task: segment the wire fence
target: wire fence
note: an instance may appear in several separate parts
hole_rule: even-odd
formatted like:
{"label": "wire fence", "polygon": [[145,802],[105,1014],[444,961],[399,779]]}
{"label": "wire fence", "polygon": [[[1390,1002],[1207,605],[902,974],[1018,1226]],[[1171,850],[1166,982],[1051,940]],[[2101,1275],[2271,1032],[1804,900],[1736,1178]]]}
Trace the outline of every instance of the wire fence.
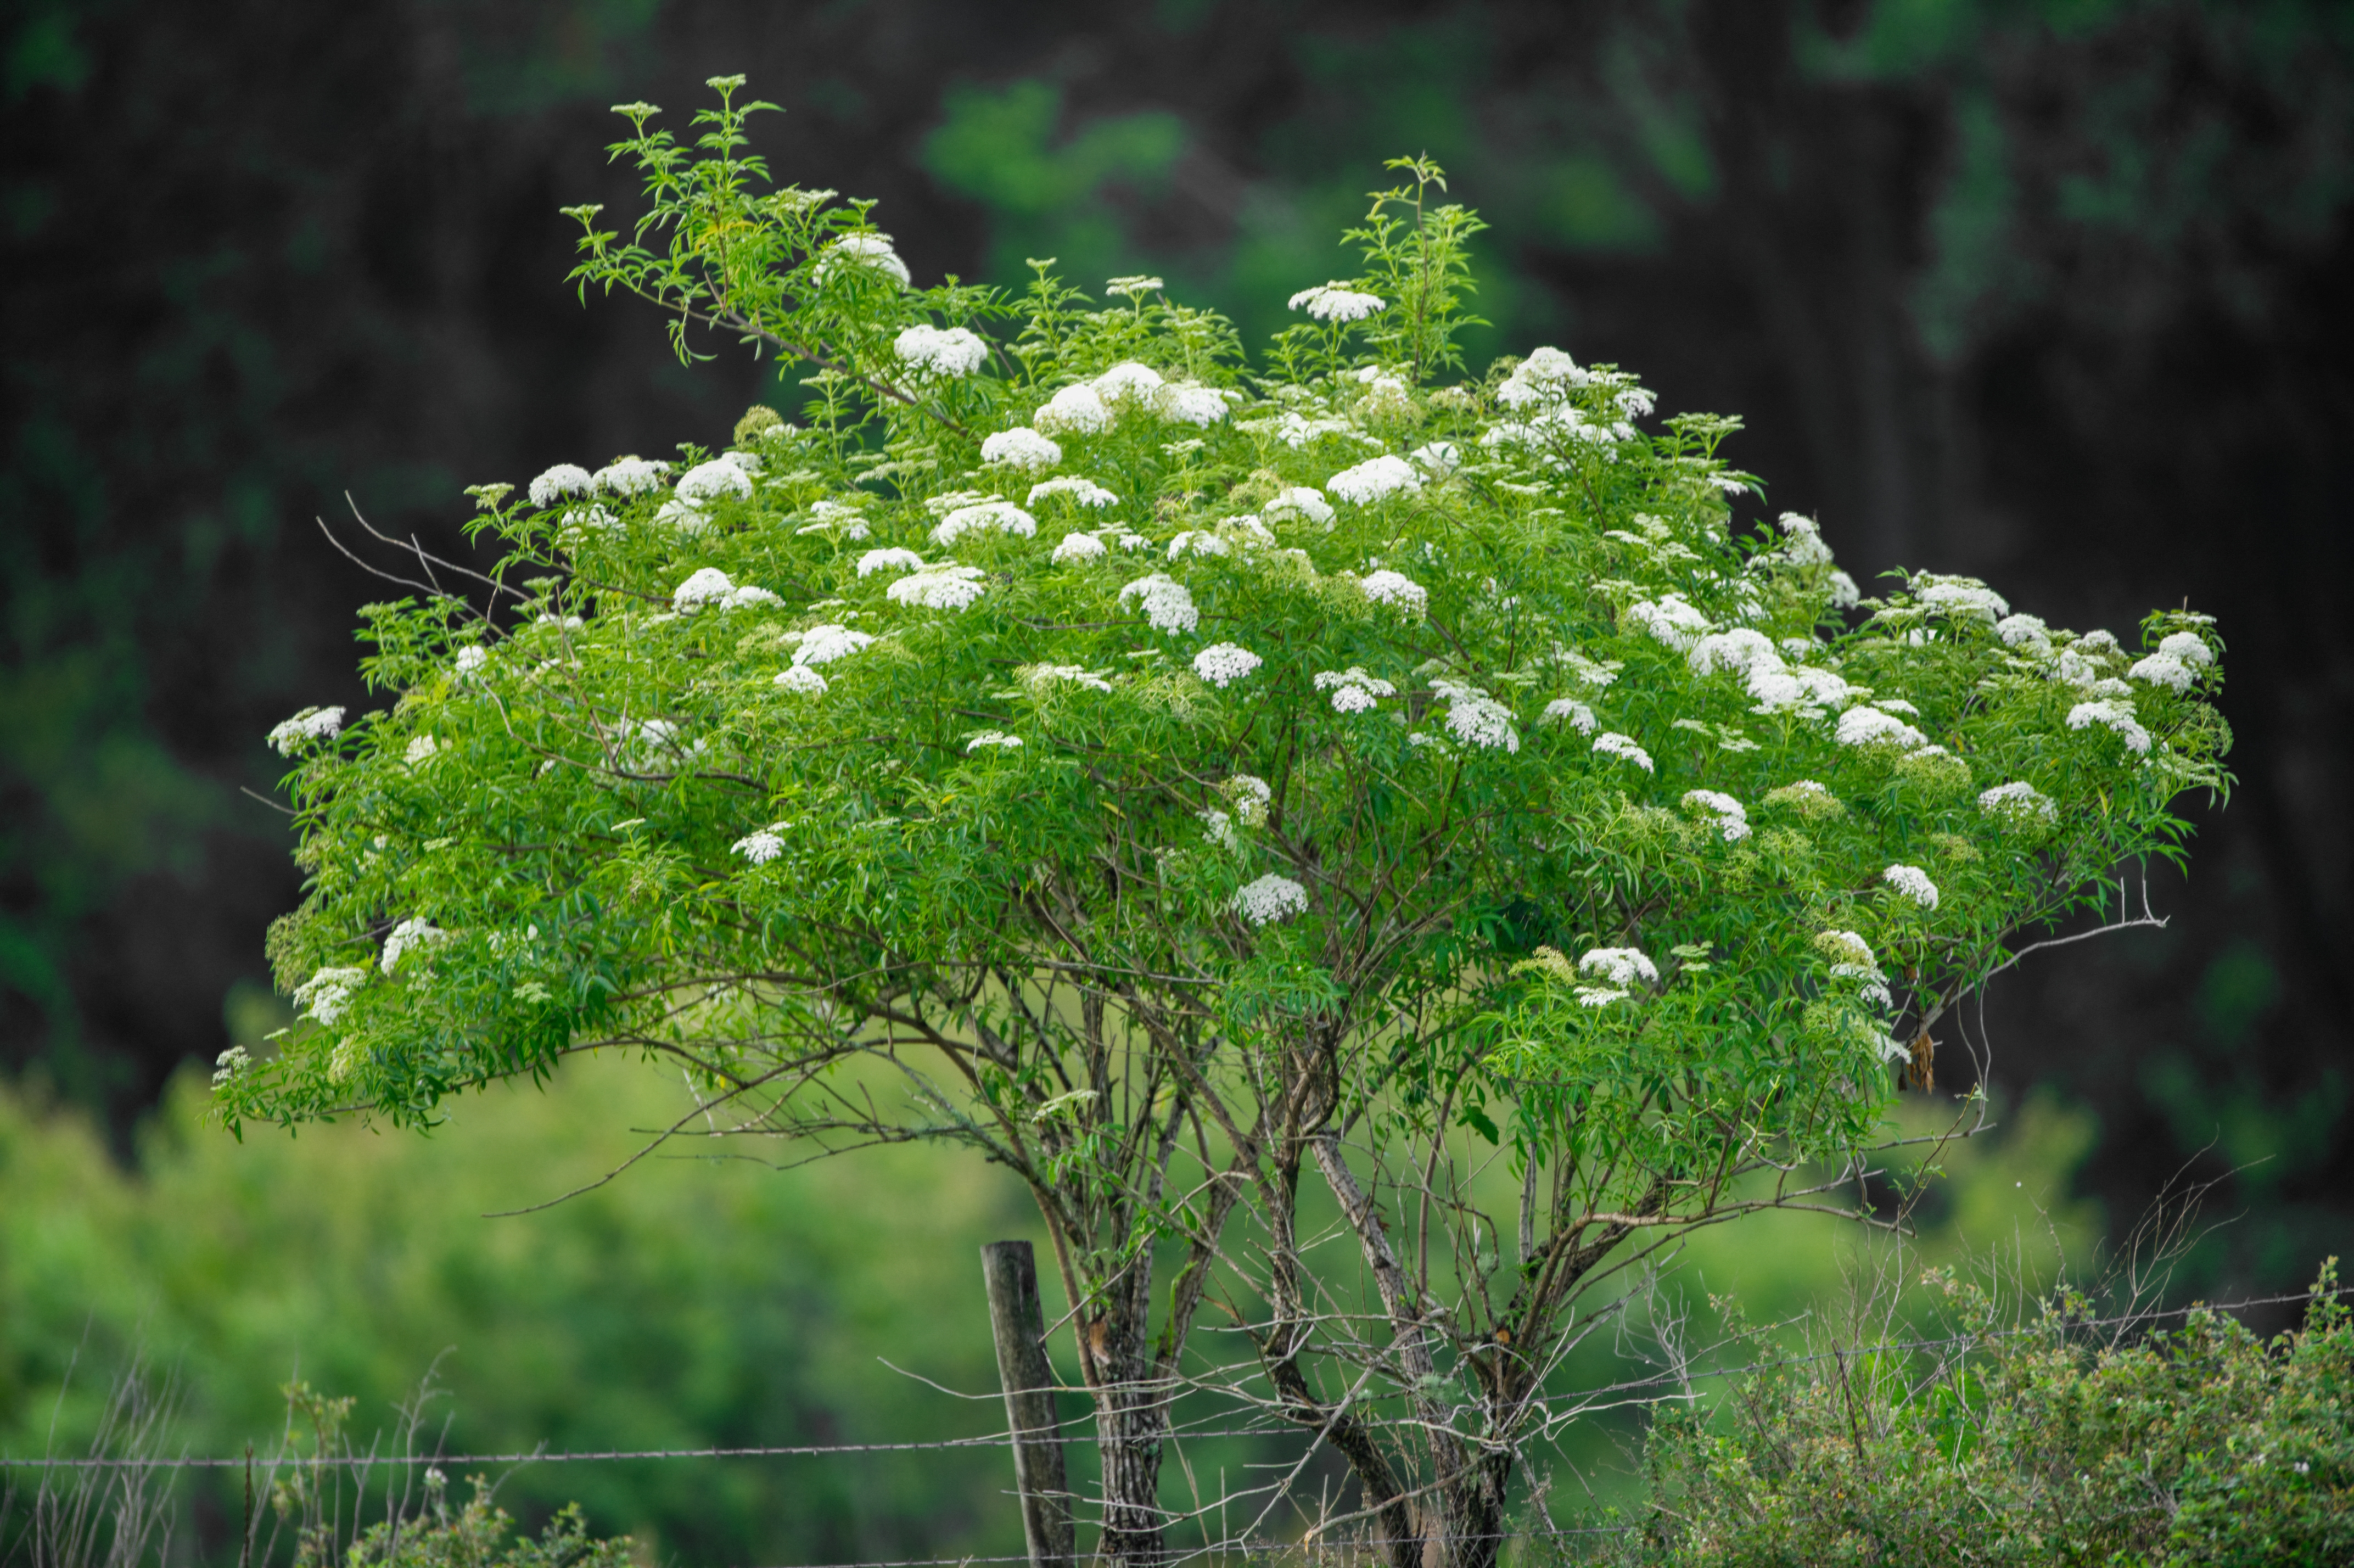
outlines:
{"label": "wire fence", "polygon": [[[435,1467],[723,1459],[958,1450],[1009,1446],[1018,1436],[1009,1429],[970,1436],[911,1441],[654,1449],[545,1450],[448,1454],[361,1454],[339,1456],[122,1457],[97,1456],[26,1458],[0,1455],[0,1467],[32,1469],[188,1468],[238,1469],[251,1465],[333,1467],[345,1466]],[[2049,1331],[2041,1324],[2015,1328],[1878,1342],[1722,1366],[1694,1367],[1546,1397],[1531,1403],[1554,1405],[1713,1380],[1859,1355],[1943,1349]],[[2232,1312],[2314,1300],[2311,1289],[2228,1302],[2066,1319],[2061,1326],[2068,1330],[2136,1326],[2206,1311]],[[1268,1422],[1243,1426],[1203,1427],[1172,1426],[1164,1436],[1172,1441],[1319,1436],[1319,1423],[1300,1421]],[[1085,1445],[1097,1441],[1092,1430],[1056,1432],[1026,1431],[1019,1435],[1024,1444]],[[1097,1395],[1106,1389],[1066,1384],[1055,1392]],[[2354,1296],[2354,1284],[2333,1290],[2334,1296]],[[1066,1418],[1064,1425],[1084,1425],[1090,1417]],[[991,1558],[958,1558],[946,1561],[984,1563]]]}

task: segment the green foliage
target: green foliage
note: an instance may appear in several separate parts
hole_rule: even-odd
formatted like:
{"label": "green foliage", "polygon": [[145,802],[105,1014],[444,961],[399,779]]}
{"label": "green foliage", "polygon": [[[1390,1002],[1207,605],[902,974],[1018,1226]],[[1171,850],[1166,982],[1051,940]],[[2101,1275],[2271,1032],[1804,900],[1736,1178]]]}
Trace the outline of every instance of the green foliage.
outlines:
{"label": "green foliage", "polygon": [[1646,1467],[1653,1495],[1636,1529],[1616,1537],[1596,1560],[1670,1568],[1778,1564],[2323,1564],[2354,1554],[2354,1339],[2331,1263],[2322,1269],[2303,1330],[2264,1341],[2228,1315],[2199,1308],[2178,1328],[2124,1341],[2100,1333],[2084,1298],[2062,1291],[2031,1324],[2013,1329],[1986,1294],[1937,1275],[1956,1310],[1957,1337],[1933,1354],[1867,1347],[1776,1364],[1739,1379],[1715,1412],[1663,1414],[1652,1430]]}
{"label": "green foliage", "polygon": [[[1427,199],[1443,178],[1426,159],[1351,233],[1365,271],[1294,298],[1304,316],[1254,374],[1222,318],[1170,302],[1156,278],[1111,279],[1100,309],[1040,263],[1026,295],[913,281],[863,204],[766,182],[726,77],[690,150],[625,105],[650,204],[627,239],[585,223],[578,280],[657,302],[684,357],[697,322],[805,362],[812,428],[765,424],[730,453],[477,487],[477,533],[503,551],[487,611],[449,594],[368,607],[365,673],[394,704],[354,722],[307,713],[281,726],[309,892],[273,951],[304,1018],[266,1061],[232,1054],[216,1082],[229,1124],[362,1116],[429,1126],[451,1094],[610,1044],[672,1058],[706,1097],[707,1133],[796,1137],[826,1150],[928,1139],[963,1144],[1026,1181],[1054,1238],[1109,1445],[1133,1446],[1107,1550],[1148,1552],[1160,1406],[1217,1260],[1288,1414],[1325,1422],[1302,1366],[1374,1364],[1413,1432],[1446,1431],[1508,1454],[1597,1267],[1694,1226],[1819,1192],[1880,1136],[1895,1059],[1923,1068],[1943,1013],[2006,959],[2009,935],[2102,903],[2119,863],[2178,851],[2181,791],[2223,789],[2216,645],[2201,615],[2152,615],[2139,652],[2016,615],[1983,583],[1923,574],[1863,604],[1808,519],[1746,539],[1731,532],[1723,418],[1667,418],[1633,376],[1545,347],[1453,385],[1476,215]],[[1378,1281],[1391,1351],[1310,1322],[1296,1176],[1313,1159]],[[1450,1193],[1405,1262],[1385,1238],[1382,1191],[1433,1181],[1458,1128],[1503,1147],[1525,1179],[1511,1271],[1499,1222]],[[1238,1202],[1261,1234],[1259,1275],[1221,1245]],[[1182,1244],[1157,1329],[1150,1306],[1160,1242]],[[1369,1491],[1404,1496],[1381,1465],[1352,1457]],[[1455,1296],[1437,1331],[1416,1302]]]}
{"label": "green foliage", "polygon": [[[544,1202],[598,1181],[643,1147],[629,1128],[670,1126],[695,1104],[677,1079],[612,1059],[577,1062],[544,1090],[524,1085],[464,1098],[433,1139],[387,1139],[349,1125],[231,1141],[206,1127],[203,1081],[184,1078],[140,1139],[134,1169],[121,1168],[82,1119],[0,1091],[0,1454],[83,1451],[104,1425],[107,1373],[140,1354],[172,1376],[177,1409],[159,1449],[214,1456],[279,1447],[289,1375],[355,1401],[344,1429],[359,1451],[378,1448],[429,1367],[448,1396],[430,1412],[445,1453],[885,1441],[985,1434],[1001,1416],[987,1404],[951,1400],[876,1359],[958,1389],[995,1387],[976,1248],[986,1240],[1036,1233],[1018,1186],[918,1148],[783,1172],[758,1160],[642,1159],[620,1179],[536,1213],[489,1220],[484,1210]],[[743,1563],[883,1559],[1019,1550],[1002,1449],[947,1453],[525,1467],[494,1472],[501,1503],[535,1527],[577,1499],[598,1535],[629,1533],[662,1560]],[[180,1506],[233,1520],[242,1477],[233,1471],[183,1476]]]}

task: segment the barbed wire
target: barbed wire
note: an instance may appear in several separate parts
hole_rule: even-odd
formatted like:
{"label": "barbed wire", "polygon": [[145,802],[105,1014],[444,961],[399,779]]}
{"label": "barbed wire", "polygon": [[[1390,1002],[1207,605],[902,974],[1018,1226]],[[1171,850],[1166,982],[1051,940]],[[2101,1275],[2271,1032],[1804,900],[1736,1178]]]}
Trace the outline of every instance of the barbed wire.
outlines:
{"label": "barbed wire", "polygon": [[[782,1445],[662,1449],[541,1450],[454,1455],[357,1454],[342,1456],[122,1457],[13,1457],[0,1454],[0,1467],[28,1469],[235,1469],[246,1467],[440,1467],[799,1457],[1002,1447],[1019,1439],[1026,1445],[1080,1445],[1097,1441],[1094,1431],[1002,1431],[959,1438],[822,1445]],[[1935,1337],[1888,1341],[1718,1367],[1697,1368],[1602,1385],[1575,1393],[1546,1396],[1532,1403],[1553,1404],[1709,1379],[1720,1379],[1850,1356],[1896,1351],[1925,1350],[2046,1332],[2137,1324],[2206,1311],[2229,1312],[2315,1299],[2317,1293],[2309,1289],[2225,1303],[2194,1303],[2188,1306]],[[1288,1420],[1257,1425],[1222,1428],[1172,1428],[1163,1440],[1321,1436],[1322,1422]],[[928,1562],[899,1564],[822,1565],[825,1568],[930,1568]],[[1027,1560],[960,1557],[939,1560],[947,1563]],[[1084,1414],[1061,1419],[1059,1426],[1084,1425],[1093,1418]],[[1088,1393],[1104,1390],[1060,1386],[1050,1392]],[[2354,1295],[2354,1284],[2327,1292],[2333,1297]]]}

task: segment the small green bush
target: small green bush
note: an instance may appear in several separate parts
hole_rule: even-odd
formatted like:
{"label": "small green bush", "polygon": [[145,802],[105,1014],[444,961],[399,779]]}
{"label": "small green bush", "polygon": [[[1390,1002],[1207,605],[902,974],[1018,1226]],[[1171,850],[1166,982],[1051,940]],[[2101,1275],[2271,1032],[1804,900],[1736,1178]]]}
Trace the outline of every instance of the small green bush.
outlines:
{"label": "small green bush", "polygon": [[1974,1329],[1925,1370],[1916,1353],[1842,1350],[1767,1366],[1738,1380],[1716,1410],[1669,1412],[1653,1427],[1645,1458],[1651,1496],[1635,1528],[1585,1536],[1600,1560],[1644,1568],[1845,1564],[2329,1564],[2354,1560],[2354,1340],[2331,1259],[2322,1269],[2303,1329],[2265,1341],[2223,1312],[2197,1308],[2177,1328],[2128,1343],[2088,1341],[2093,1312],[2082,1294],[2060,1291],[2030,1325],[2004,1330],[1988,1297],[1946,1274],[1934,1277]]}

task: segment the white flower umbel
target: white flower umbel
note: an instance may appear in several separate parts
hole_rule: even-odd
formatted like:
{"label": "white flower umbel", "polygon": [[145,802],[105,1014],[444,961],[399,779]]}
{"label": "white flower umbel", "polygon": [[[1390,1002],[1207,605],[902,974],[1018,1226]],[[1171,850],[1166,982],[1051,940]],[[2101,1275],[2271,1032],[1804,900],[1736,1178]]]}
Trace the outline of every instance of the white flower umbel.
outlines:
{"label": "white flower umbel", "polygon": [[1267,518],[1275,519],[1288,515],[1299,516],[1329,529],[1334,521],[1335,514],[1320,491],[1313,487],[1293,486],[1282,489],[1262,510]]}
{"label": "white flower umbel", "polygon": [[1044,691],[1061,684],[1071,684],[1096,691],[1108,692],[1112,689],[1109,681],[1102,674],[1077,665],[1037,664],[1020,667],[1016,672],[1017,678],[1034,692]]}
{"label": "white flower umbel", "polygon": [[838,265],[845,264],[886,279],[904,288],[911,281],[908,269],[894,249],[890,236],[878,233],[844,235],[824,249],[813,271],[820,281],[834,273]]}
{"label": "white flower umbel", "polygon": [[865,552],[861,556],[856,567],[857,575],[862,577],[885,570],[904,572],[923,570],[925,564],[921,556],[914,551],[900,547],[883,547]]}
{"label": "white flower umbel", "polygon": [[829,683],[822,673],[811,666],[797,663],[787,668],[773,678],[774,684],[798,695],[822,695],[828,689]]}
{"label": "white flower umbel", "polygon": [[2168,635],[2160,641],[2157,652],[2160,654],[2170,656],[2194,671],[2206,668],[2213,663],[2214,656],[2205,641],[2196,632],[2179,631]]}
{"label": "white flower umbel", "polygon": [[1099,374],[1091,384],[1099,398],[1108,405],[1124,399],[1149,406],[1164,387],[1165,381],[1160,373],[1139,362],[1122,362]]}
{"label": "white flower umbel", "polygon": [[1228,554],[1230,547],[1226,540],[1214,532],[1204,530],[1183,530],[1172,538],[1167,551],[1168,558],[1173,562],[1187,554],[1201,556],[1221,556]]}
{"label": "white flower umbel", "polygon": [[1232,818],[1224,810],[1214,809],[1202,809],[1195,813],[1204,823],[1205,835],[1214,845],[1227,851],[1239,851],[1243,842],[1235,830]]}
{"label": "white flower umbel", "polygon": [[1163,420],[1205,428],[1222,422],[1227,415],[1227,401],[1217,389],[1196,385],[1184,384],[1164,386],[1150,399],[1153,411]]}
{"label": "white flower umbel", "polygon": [[991,434],[983,440],[980,453],[984,463],[1033,471],[1053,467],[1062,461],[1063,450],[1059,444],[1033,428],[1019,426]]}
{"label": "white flower umbel", "polygon": [[1921,867],[1897,863],[1887,866],[1882,874],[1882,880],[1897,893],[1910,899],[1924,909],[1935,910],[1939,903],[1939,890]]}
{"label": "white flower umbel", "polygon": [[386,938],[380,968],[387,976],[394,974],[405,955],[437,945],[448,938],[448,933],[433,926],[422,917],[412,917],[398,924]]}
{"label": "white flower umbel", "polygon": [[889,600],[914,607],[960,611],[977,601],[985,592],[984,573],[979,568],[949,563],[926,567],[892,583],[885,592]]}
{"label": "white flower umbel", "polygon": [[1119,499],[1114,493],[1090,479],[1078,476],[1064,476],[1044,481],[1033,486],[1026,498],[1027,503],[1034,506],[1045,500],[1057,496],[1066,496],[1074,504],[1094,510],[1098,510],[1116,504]]}
{"label": "white flower umbel", "polygon": [[1751,628],[1736,628],[1702,636],[1688,650],[1687,663],[1695,674],[1704,675],[1722,671],[1747,675],[1760,669],[1779,672],[1786,667],[1780,652],[1768,636]]}
{"label": "white flower umbel", "polygon": [[893,341],[896,356],[922,373],[949,377],[961,377],[979,368],[986,360],[990,350],[985,341],[968,329],[960,327],[941,329],[925,323],[903,329]]}
{"label": "white flower umbel", "polygon": [[1657,601],[1641,600],[1628,606],[1621,619],[1644,628],[1655,640],[1680,652],[1689,652],[1711,626],[1706,615],[1677,595],[1668,594]]}
{"label": "white flower umbel", "polygon": [[2195,680],[2194,671],[2183,661],[2169,652],[2158,652],[2146,656],[2133,664],[2126,673],[2129,678],[2166,687],[2179,694],[2187,693]]}
{"label": "white flower umbel", "polygon": [[1331,692],[1331,705],[1335,711],[1344,714],[1365,712],[1376,708],[1379,699],[1395,695],[1395,687],[1391,682],[1370,674],[1360,666],[1352,666],[1343,672],[1319,672],[1312,677],[1315,689]]}
{"label": "white flower umbel", "polygon": [[1234,807],[1236,817],[1244,825],[1256,828],[1265,824],[1269,814],[1272,800],[1272,788],[1265,779],[1246,773],[1238,773],[1230,777],[1220,785],[1221,792]]}
{"label": "white flower umbel", "polygon": [[550,467],[533,480],[528,488],[528,497],[533,505],[545,508],[566,495],[587,495],[594,482],[588,471],[576,464],[559,463]]}
{"label": "white flower umbel", "polygon": [[1394,570],[1380,569],[1366,575],[1359,585],[1368,600],[1374,604],[1392,607],[1407,616],[1418,618],[1426,612],[1428,595],[1425,588]]}
{"label": "white flower umbel", "polygon": [[1592,708],[1585,703],[1570,698],[1560,698],[1548,703],[1540,716],[1544,722],[1566,723],[1584,735],[1591,736],[1596,728],[1597,719]]}
{"label": "white flower umbel", "polygon": [[625,497],[645,493],[662,486],[669,464],[631,456],[617,460],[593,475],[593,482],[599,489]]}
{"label": "white flower umbel", "polygon": [[1195,655],[1192,662],[1195,673],[1203,679],[1223,689],[1231,683],[1247,678],[1263,662],[1259,655],[1235,644],[1222,642],[1205,647]]}
{"label": "white flower umbel", "polygon": [[1587,384],[1591,377],[1564,351],[1547,345],[1533,349],[1498,388],[1498,400],[1509,408],[1519,408],[1557,401],[1568,388]]}
{"label": "white flower umbel", "polygon": [[960,507],[948,513],[929,533],[930,541],[944,547],[951,545],[967,532],[991,530],[1016,537],[1033,537],[1037,530],[1034,518],[1026,511],[1003,501],[991,501]]}
{"label": "white flower umbel", "polygon": [[1785,512],[1777,521],[1785,535],[1785,543],[1776,556],[1780,560],[1795,567],[1830,566],[1835,556],[1821,538],[1818,522],[1797,514]]}
{"label": "white flower umbel", "polygon": [[1415,450],[1412,455],[1413,461],[1435,477],[1442,478],[1455,471],[1462,463],[1460,448],[1453,441],[1441,440],[1426,444]]}
{"label": "white flower umbel", "polygon": [[1040,431],[1058,432],[1097,433],[1110,427],[1113,413],[1093,386],[1083,383],[1064,387],[1034,411],[1033,423]]}
{"label": "white flower umbel", "polygon": [[1804,666],[1784,666],[1773,669],[1760,663],[1752,666],[1747,683],[1748,694],[1758,700],[1752,712],[1770,715],[1810,707],[1835,708],[1850,700],[1852,694],[1848,683],[1834,673]]}
{"label": "white flower umbel", "polygon": [[323,967],[294,991],[292,999],[299,1017],[307,1018],[330,1027],[336,1023],[347,1009],[353,996],[365,985],[369,971],[361,967]]}
{"label": "white flower umbel", "polygon": [[2104,726],[2114,731],[2129,749],[2138,755],[2147,755],[2151,743],[2149,734],[2136,719],[2132,702],[2122,699],[2080,703],[2072,707],[2065,721],[2071,730],[2082,730],[2095,725]]}
{"label": "white flower umbel", "polygon": [[1653,759],[1642,747],[1627,735],[1606,731],[1595,737],[1591,749],[1597,754],[1617,758],[1634,764],[1647,773],[1655,771]]}
{"label": "white flower umbel", "polygon": [[831,662],[863,650],[876,641],[874,635],[839,624],[826,623],[809,628],[801,634],[792,662],[801,665],[820,665]]}
{"label": "white flower umbel", "polygon": [[991,728],[978,732],[968,739],[965,749],[968,754],[983,749],[1013,750],[1020,748],[1023,743],[1021,737]]}
{"label": "white flower umbel", "polygon": [[758,831],[736,842],[732,846],[732,853],[742,856],[755,865],[765,864],[779,858],[784,853],[785,843],[779,832],[779,824],[773,824],[768,828]]}
{"label": "white flower umbel", "polygon": [[707,604],[724,601],[735,591],[737,586],[726,572],[715,567],[703,567],[694,572],[673,590],[672,600],[673,609],[683,613],[692,611]]}
{"label": "white flower umbel", "polygon": [[2056,803],[2025,781],[2012,781],[1987,789],[1978,797],[1980,811],[2009,827],[2051,827],[2058,822]]}
{"label": "white flower umbel", "polygon": [[478,673],[486,663],[489,656],[487,649],[477,643],[460,648],[455,657],[455,671],[461,678]]}
{"label": "white flower umbel", "polygon": [[1376,295],[1353,289],[1344,282],[1333,281],[1299,291],[1290,297],[1288,307],[1294,312],[1304,310],[1311,318],[1333,324],[1359,322],[1385,308],[1385,301]]}
{"label": "white flower umbel", "polygon": [[1640,949],[1633,948],[1598,948],[1585,951],[1578,960],[1577,969],[1582,975],[1605,979],[1611,986],[1630,987],[1638,981],[1656,984],[1659,977],[1656,966]]}
{"label": "white flower umbel", "polygon": [[832,532],[851,542],[862,541],[870,535],[870,528],[855,506],[826,499],[812,502],[809,509],[811,523],[796,531],[797,533]]}
{"label": "white flower umbel", "polygon": [[1714,817],[1714,824],[1724,842],[1738,842],[1751,834],[1744,806],[1735,798],[1719,791],[1702,789],[1687,791],[1681,800],[1685,809],[1703,811]]}
{"label": "white flower umbel", "polygon": [[1833,736],[1838,744],[1853,747],[1874,746],[1895,746],[1909,750],[1928,745],[1927,736],[1895,715],[1873,705],[1851,708],[1840,715]]}
{"label": "white flower umbel", "polygon": [[726,456],[695,466],[681,476],[674,488],[675,495],[689,505],[700,505],[723,496],[750,497],[753,488],[750,476],[741,465]]}
{"label": "white flower umbel", "polygon": [[1500,748],[1516,754],[1521,741],[1513,726],[1511,709],[1490,696],[1484,690],[1441,678],[1432,681],[1433,691],[1450,705],[1443,723],[1459,743],[1485,749]]}
{"label": "white flower umbel", "polygon": [[1861,601],[1861,590],[1854,578],[1844,570],[1834,570],[1830,577],[1831,592],[1830,602],[1832,608],[1844,610],[1856,608]]}
{"label": "white flower umbel", "polygon": [[415,736],[407,743],[402,759],[405,765],[414,768],[430,761],[441,748],[435,736],[429,733]]}
{"label": "white flower umbel", "polygon": [[1305,888],[1298,882],[1276,874],[1267,874],[1243,886],[1235,895],[1235,906],[1253,926],[1261,926],[1307,912],[1309,901]]}
{"label": "white flower umbel", "polygon": [[1420,491],[1424,482],[1419,472],[1405,459],[1386,454],[1365,461],[1331,476],[1324,487],[1332,494],[1354,505],[1371,505],[1396,493]]}
{"label": "white flower umbel", "polygon": [[1074,532],[1067,535],[1058,543],[1050,558],[1052,562],[1058,564],[1087,561],[1100,558],[1108,552],[1104,543],[1092,533]]}
{"label": "white flower umbel", "polygon": [[2007,600],[1981,581],[1971,577],[1925,573],[1916,576],[1911,583],[1917,604],[1934,615],[1975,619],[1993,627],[2010,613]]}
{"label": "white flower umbel", "polygon": [[1199,626],[1199,611],[1188,589],[1165,574],[1157,572],[1124,585],[1118,597],[1123,608],[1134,599],[1148,622],[1156,630],[1170,634],[1192,632]]}
{"label": "white flower umbel", "polygon": [[2030,614],[2017,613],[1999,620],[1995,628],[1998,635],[2007,647],[2022,650],[2035,656],[2048,655],[2052,650],[2048,628],[2043,619]]}
{"label": "white flower umbel", "polygon": [[308,707],[273,726],[265,740],[282,756],[291,757],[297,747],[307,743],[334,738],[340,732],[345,710],[340,705]]}

